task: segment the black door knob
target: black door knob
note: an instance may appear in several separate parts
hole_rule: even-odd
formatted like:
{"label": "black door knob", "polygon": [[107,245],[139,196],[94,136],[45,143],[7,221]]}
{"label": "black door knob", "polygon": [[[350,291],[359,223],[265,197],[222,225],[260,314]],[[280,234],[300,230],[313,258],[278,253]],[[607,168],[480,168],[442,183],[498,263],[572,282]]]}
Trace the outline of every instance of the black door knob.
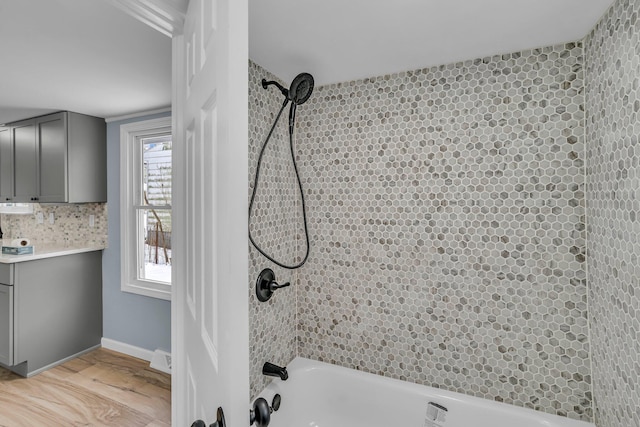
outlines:
{"label": "black door knob", "polygon": [[[226,422],[224,417],[224,413],[221,407],[219,407],[217,411],[217,418],[216,422],[210,425],[209,427],[226,427]],[[196,421],[192,423],[191,427],[207,427],[205,422],[201,420],[196,420]]]}
{"label": "black door knob", "polygon": [[267,401],[263,398],[257,398],[253,405],[253,410],[250,411],[250,425],[254,424],[258,427],[266,427],[270,424],[271,409]]}

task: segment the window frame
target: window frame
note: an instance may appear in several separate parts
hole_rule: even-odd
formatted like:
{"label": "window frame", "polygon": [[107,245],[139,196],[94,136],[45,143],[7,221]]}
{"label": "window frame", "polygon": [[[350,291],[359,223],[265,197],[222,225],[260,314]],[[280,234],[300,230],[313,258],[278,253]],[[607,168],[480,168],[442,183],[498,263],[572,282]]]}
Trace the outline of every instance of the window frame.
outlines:
{"label": "window frame", "polygon": [[138,201],[142,200],[140,190],[137,186],[138,177],[142,175],[142,141],[148,138],[155,137],[172,133],[172,117],[167,117],[147,120],[121,125],[120,130],[120,216],[121,276],[121,291],[167,300],[171,300],[171,283],[167,283],[138,279],[139,254],[138,249],[139,242],[137,238],[138,216]]}

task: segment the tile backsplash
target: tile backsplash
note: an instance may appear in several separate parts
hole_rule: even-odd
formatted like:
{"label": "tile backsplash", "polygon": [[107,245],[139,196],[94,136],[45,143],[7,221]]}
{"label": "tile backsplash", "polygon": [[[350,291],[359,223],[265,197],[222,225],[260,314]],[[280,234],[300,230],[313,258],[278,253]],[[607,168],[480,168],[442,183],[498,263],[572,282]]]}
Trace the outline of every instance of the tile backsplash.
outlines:
{"label": "tile backsplash", "polygon": [[[35,247],[52,245],[71,246],[81,245],[88,246],[107,246],[107,204],[101,203],[77,204],[76,205],[60,204],[34,204],[34,213],[21,215],[9,214],[0,214],[0,222],[5,239],[18,238],[29,238]],[[90,214],[95,216],[94,226],[90,228],[89,221]],[[36,219],[39,212],[43,214],[43,223],[39,224]],[[49,217],[52,212],[54,216],[54,224],[50,224]]]}

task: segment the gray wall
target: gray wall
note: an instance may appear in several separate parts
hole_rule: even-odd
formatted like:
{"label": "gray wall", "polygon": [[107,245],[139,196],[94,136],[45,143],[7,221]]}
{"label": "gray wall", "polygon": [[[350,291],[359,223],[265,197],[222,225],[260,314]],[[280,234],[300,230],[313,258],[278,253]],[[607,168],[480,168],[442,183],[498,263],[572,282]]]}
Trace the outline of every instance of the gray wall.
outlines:
{"label": "gray wall", "polygon": [[585,41],[587,104],[587,196],[590,329],[591,333],[593,372],[593,388],[596,422],[599,427],[640,427],[640,141],[640,1],[621,0],[616,2]]}
{"label": "gray wall", "polygon": [[104,337],[153,351],[158,348],[171,351],[171,313],[169,301],[124,292],[120,291],[121,283],[120,218],[120,126],[128,123],[162,117],[170,116],[170,112],[149,116],[109,123],[107,125],[107,142],[108,216],[108,249],[104,250],[103,263],[103,310],[104,322],[103,329]]}

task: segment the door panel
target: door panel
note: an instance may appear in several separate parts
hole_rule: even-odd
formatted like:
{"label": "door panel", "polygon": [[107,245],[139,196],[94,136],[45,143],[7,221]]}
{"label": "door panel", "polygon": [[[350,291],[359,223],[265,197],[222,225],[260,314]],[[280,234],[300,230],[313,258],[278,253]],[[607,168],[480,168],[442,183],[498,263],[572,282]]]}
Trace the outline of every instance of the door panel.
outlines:
{"label": "door panel", "polygon": [[174,401],[176,408],[176,425],[187,425],[199,418],[210,424],[216,419],[217,407],[223,407],[228,426],[249,426],[248,296],[246,291],[248,280],[247,214],[248,136],[247,118],[248,112],[247,68],[248,64],[247,31],[247,0],[190,0],[183,36],[178,39],[176,62],[182,67],[177,74],[177,111],[181,112],[176,131],[181,142],[174,150],[174,185],[180,189],[174,206],[176,255],[176,265],[174,278],[177,320],[175,339],[177,385]]}

